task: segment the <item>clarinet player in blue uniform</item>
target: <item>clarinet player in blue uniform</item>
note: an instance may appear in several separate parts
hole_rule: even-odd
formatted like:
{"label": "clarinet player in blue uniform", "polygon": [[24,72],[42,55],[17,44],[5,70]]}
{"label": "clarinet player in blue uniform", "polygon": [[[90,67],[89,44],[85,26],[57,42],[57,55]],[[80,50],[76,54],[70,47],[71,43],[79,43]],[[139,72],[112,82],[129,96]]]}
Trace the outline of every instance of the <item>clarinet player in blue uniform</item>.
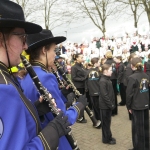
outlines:
{"label": "clarinet player in blue uniform", "polygon": [[[42,29],[41,27],[35,24],[29,22],[25,22],[24,15],[22,8],[17,4],[11,1],[1,0],[0,5],[0,96],[0,149],[3,150],[30,150],[28,149],[35,150],[56,150],[58,145],[59,137],[60,137],[66,134],[71,130],[67,128],[68,126],[67,117],[63,117],[63,115],[61,112],[54,120],[49,123],[42,129],[40,125],[39,118],[37,111],[31,101],[26,98],[21,89],[19,84],[13,75],[11,71],[7,71],[13,66],[17,66],[20,62],[20,54],[22,53],[23,49],[27,49],[26,38],[27,34],[39,33]],[[48,105],[43,105],[44,109]],[[44,104],[42,101],[40,105]],[[39,99],[39,97],[36,98]]]}
{"label": "clarinet player in blue uniform", "polygon": [[[28,36],[28,43],[29,47],[27,51],[26,51],[29,55],[30,56],[30,60],[29,60],[34,70],[38,76],[43,86],[47,88],[47,89],[52,95],[55,99],[58,108],[62,110],[67,117],[68,115],[68,120],[70,124],[70,125],[74,124],[80,115],[81,111],[83,115],[84,107],[84,105],[86,105],[86,100],[83,95],[79,97],[78,101],[83,101],[74,105],[68,109],[66,111],[66,107],[64,103],[65,99],[65,98],[62,93],[59,89],[57,80],[54,74],[49,72],[47,68],[52,67],[55,59],[56,54],[55,53],[55,49],[56,45],[66,40],[66,38],[64,37],[54,37],[51,31],[49,30],[44,29],[39,33],[31,35]],[[21,82],[22,87],[24,91],[24,93],[33,103],[39,96],[39,94],[36,88],[33,83],[32,79],[30,77],[28,73],[23,80]],[[59,139],[59,150],[72,150],[72,149],[68,141],[65,136],[64,136]],[[42,127],[46,127],[44,126],[50,121],[54,119],[52,113],[47,113],[49,114],[46,114],[44,119],[45,120],[41,121]]]}

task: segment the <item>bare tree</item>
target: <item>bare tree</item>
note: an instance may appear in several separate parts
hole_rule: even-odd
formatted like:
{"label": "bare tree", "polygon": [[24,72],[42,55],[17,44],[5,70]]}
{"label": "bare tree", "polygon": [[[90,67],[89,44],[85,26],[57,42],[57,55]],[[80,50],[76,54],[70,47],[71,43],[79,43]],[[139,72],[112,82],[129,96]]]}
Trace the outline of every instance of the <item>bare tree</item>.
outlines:
{"label": "bare tree", "polygon": [[76,8],[77,8],[76,12],[79,14],[80,18],[82,13],[82,19],[83,18],[85,18],[85,13],[87,17],[91,19],[91,20],[97,28],[101,29],[100,30],[103,34],[105,37],[106,27],[106,21],[108,18],[110,16],[115,13],[116,13],[116,5],[114,5],[115,1],[116,0],[71,0],[73,4],[73,7],[75,3],[76,4]]}
{"label": "bare tree", "polygon": [[149,31],[150,29],[150,0],[141,0],[143,3],[144,8],[148,18],[149,24]]}
{"label": "bare tree", "polygon": [[26,20],[30,21],[31,22],[36,22],[36,19],[39,17],[35,17],[34,14],[36,11],[39,11],[41,6],[38,4],[38,0],[11,0],[13,1],[20,5],[22,8],[23,9]]}
{"label": "bare tree", "polygon": [[[125,13],[129,15],[133,15],[134,19],[134,27],[137,28],[138,26],[138,22],[141,15],[144,11],[141,6],[142,2],[141,4],[141,0],[116,0],[116,2],[120,2],[122,4],[127,6],[125,9]],[[128,13],[127,12],[129,6],[132,12],[132,14]],[[122,11],[121,9],[120,11]]]}
{"label": "bare tree", "polygon": [[68,24],[70,23],[72,19],[71,18],[73,12],[70,12],[68,8],[67,7],[67,0],[61,1],[63,0],[44,0],[40,1],[40,2],[42,9],[42,16],[40,17],[41,19],[44,23],[45,28],[47,29],[51,29],[51,30],[55,28],[64,24]]}

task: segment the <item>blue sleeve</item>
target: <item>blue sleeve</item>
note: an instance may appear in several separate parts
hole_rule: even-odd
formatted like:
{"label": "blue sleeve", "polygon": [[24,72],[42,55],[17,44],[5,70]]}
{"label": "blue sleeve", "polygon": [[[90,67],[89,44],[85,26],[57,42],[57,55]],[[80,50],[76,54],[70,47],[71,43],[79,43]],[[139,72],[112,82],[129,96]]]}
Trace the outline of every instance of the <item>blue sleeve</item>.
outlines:
{"label": "blue sleeve", "polygon": [[66,107],[63,100],[61,91],[59,89],[57,83],[58,85],[56,78],[53,74],[49,73],[46,73],[44,77],[43,75],[40,79],[43,85],[44,86],[45,86],[55,99],[58,109],[59,108],[68,116],[68,120],[70,123],[70,125],[74,124],[76,122],[78,115],[78,114],[77,110],[73,107],[71,107],[67,110],[66,111]]}
{"label": "blue sleeve", "polygon": [[42,142],[36,133],[36,126],[35,122],[31,116],[25,105],[22,100],[18,92],[13,85],[9,84],[8,85],[2,84],[0,84],[0,132],[0,149],[5,150],[11,149],[18,150],[31,150],[29,149],[36,150],[43,150],[44,148]]}

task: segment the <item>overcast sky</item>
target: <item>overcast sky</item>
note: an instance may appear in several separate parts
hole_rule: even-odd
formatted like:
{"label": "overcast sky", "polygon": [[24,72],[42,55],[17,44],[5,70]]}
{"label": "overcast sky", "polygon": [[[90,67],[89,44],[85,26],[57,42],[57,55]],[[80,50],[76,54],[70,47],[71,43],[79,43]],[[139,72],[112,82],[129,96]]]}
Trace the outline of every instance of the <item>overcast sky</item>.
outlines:
{"label": "overcast sky", "polygon": [[[102,35],[102,34],[98,28],[94,25],[90,19],[85,19],[87,20],[81,20],[75,23],[70,25],[71,26],[63,27],[59,27],[53,30],[53,34],[56,36],[67,36],[67,40],[73,42],[82,42],[84,38],[85,39],[89,42],[93,37],[101,37]],[[129,17],[125,15],[118,19],[116,20],[112,19],[108,19],[106,22],[106,29],[107,33],[106,34],[110,36],[114,35],[118,35],[119,36],[124,33],[126,32],[130,32],[134,30],[134,21],[132,17]],[[149,30],[148,24],[148,20],[146,14],[143,14],[140,18],[138,27],[140,31],[147,30]]]}
{"label": "overcast sky", "polygon": [[[90,19],[80,18],[79,20],[74,23],[71,24],[66,26],[67,25],[60,26],[52,30],[54,36],[63,36],[67,37],[67,41],[76,42],[80,43],[84,41],[82,40],[87,40],[89,43],[93,37],[101,37],[102,35],[101,31],[96,27]],[[120,36],[127,32],[129,33],[134,30],[134,21],[133,16],[126,15],[125,13],[119,18],[115,16],[110,16],[106,21],[106,36],[107,34],[110,38],[113,34],[113,36]],[[145,30],[149,31],[149,28],[148,21],[146,13],[143,13],[138,23],[138,30],[142,31],[143,32]],[[43,25],[43,20],[39,19],[38,20],[38,24],[45,28]],[[131,13],[131,9],[129,7],[128,9],[130,10],[127,10],[128,14]],[[123,13],[124,12],[120,12],[119,14]],[[61,21],[63,22],[63,18]],[[69,7],[68,8],[69,10]],[[37,13],[36,14],[37,16]]]}

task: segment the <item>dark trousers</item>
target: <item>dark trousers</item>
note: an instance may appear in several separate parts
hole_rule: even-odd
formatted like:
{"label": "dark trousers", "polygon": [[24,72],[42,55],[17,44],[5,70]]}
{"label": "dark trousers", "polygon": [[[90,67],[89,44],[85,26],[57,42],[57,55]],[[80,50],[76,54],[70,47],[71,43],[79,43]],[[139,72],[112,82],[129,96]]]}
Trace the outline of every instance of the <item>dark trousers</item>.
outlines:
{"label": "dark trousers", "polygon": [[94,113],[95,117],[97,120],[101,120],[100,114],[99,101],[99,96],[91,96],[91,100]]}
{"label": "dark trousers", "polygon": [[126,98],[125,87],[123,83],[120,83],[119,86],[120,92],[121,100],[120,104],[125,105],[126,103]]}
{"label": "dark trousers", "polygon": [[134,150],[149,150],[149,110],[147,109],[143,110],[132,110],[132,139]]}
{"label": "dark trousers", "polygon": [[88,107],[92,110],[93,109],[92,105],[91,98],[88,91],[87,93],[86,91],[86,96],[88,104]]}
{"label": "dark trousers", "polygon": [[101,118],[102,130],[102,142],[106,143],[110,141],[112,139],[112,135],[110,127],[111,125],[111,120],[112,110],[107,109],[105,110],[100,109]]}
{"label": "dark trousers", "polygon": [[149,111],[150,109],[150,86],[149,88]]}
{"label": "dark trousers", "polygon": [[117,79],[111,79],[113,87],[115,99],[115,107],[112,111],[113,116],[114,115],[117,115],[118,113],[117,99]]}
{"label": "dark trousers", "polygon": [[77,89],[83,96],[85,93],[85,88],[77,88]]}
{"label": "dark trousers", "polygon": [[[127,109],[129,117],[129,120],[131,120],[132,116],[131,112],[130,114],[128,110]],[[125,96],[126,94],[126,90],[127,86],[124,86],[125,91],[124,89],[125,92]]]}
{"label": "dark trousers", "polygon": [[[77,89],[80,93],[80,94],[84,95],[85,93],[85,88],[77,88]],[[83,114],[83,119],[85,119],[84,112]]]}

